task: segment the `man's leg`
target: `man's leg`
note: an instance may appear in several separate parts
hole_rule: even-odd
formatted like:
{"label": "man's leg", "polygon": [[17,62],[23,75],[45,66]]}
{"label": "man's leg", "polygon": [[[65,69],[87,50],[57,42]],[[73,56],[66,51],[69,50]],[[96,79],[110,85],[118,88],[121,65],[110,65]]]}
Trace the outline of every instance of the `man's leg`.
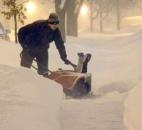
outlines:
{"label": "man's leg", "polygon": [[39,53],[36,57],[38,68],[38,72],[40,75],[44,75],[48,76],[48,51],[46,50],[44,50],[40,52]]}
{"label": "man's leg", "polygon": [[34,57],[29,54],[29,50],[23,49],[23,51],[21,53],[21,66],[29,68],[31,67]]}

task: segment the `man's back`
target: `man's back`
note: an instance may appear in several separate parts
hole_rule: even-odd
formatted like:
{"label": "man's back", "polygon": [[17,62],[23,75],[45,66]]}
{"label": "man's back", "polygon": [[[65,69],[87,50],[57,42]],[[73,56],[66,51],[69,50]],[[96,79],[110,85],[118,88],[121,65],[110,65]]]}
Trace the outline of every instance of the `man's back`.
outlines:
{"label": "man's back", "polygon": [[[47,20],[41,20],[34,22],[23,27],[19,29],[18,36],[19,41],[22,46],[24,46],[24,44],[28,46],[29,47],[35,47],[40,45],[46,43],[46,44],[52,41],[53,40],[53,31],[48,27]],[[52,38],[50,38],[51,36]]]}

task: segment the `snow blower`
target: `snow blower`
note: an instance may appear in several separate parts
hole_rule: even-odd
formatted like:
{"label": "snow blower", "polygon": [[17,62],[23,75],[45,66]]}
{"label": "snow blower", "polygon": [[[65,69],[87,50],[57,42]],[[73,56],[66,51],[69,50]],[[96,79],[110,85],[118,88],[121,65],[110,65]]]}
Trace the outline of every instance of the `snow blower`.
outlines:
{"label": "snow blower", "polygon": [[89,53],[85,55],[84,53],[78,53],[78,58],[79,56],[78,63],[79,64],[75,65],[74,64],[70,62],[70,65],[72,65],[74,69],[75,70],[64,70],[60,69],[56,71],[52,71],[51,74],[48,75],[48,78],[57,82],[61,84],[63,87],[64,92],[67,96],[80,97],[87,95],[91,90],[91,74],[89,73],[87,73],[87,68],[88,62],[89,62],[91,58],[91,54],[89,54]]}

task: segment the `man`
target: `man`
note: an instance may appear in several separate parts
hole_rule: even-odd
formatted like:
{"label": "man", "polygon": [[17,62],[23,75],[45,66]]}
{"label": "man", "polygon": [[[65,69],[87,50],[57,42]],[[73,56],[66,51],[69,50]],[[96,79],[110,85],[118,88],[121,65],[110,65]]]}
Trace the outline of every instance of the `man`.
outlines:
{"label": "man", "polygon": [[68,61],[67,56],[63,40],[61,34],[61,33],[58,27],[59,23],[59,21],[58,17],[55,13],[51,13],[49,16],[48,20],[45,20],[37,21],[31,24],[29,24],[19,29],[18,36],[19,43],[20,43],[23,49],[21,53],[21,66],[25,67],[30,68],[34,59],[36,59],[38,68],[38,74],[43,75],[48,75],[48,53],[49,43],[53,41],[55,42],[56,47],[58,50],[61,58],[64,62],[65,64],[69,64],[69,59]]}

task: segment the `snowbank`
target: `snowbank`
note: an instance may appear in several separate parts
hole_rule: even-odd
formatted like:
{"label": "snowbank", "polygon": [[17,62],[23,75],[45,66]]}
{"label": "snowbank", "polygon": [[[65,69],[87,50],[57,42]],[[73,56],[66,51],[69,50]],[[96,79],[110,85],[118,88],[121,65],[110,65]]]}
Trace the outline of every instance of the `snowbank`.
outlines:
{"label": "snowbank", "polygon": [[140,83],[133,88],[129,93],[127,99],[125,103],[125,110],[124,117],[125,125],[127,129],[125,130],[142,130],[142,122],[141,124],[142,116],[142,99],[141,101],[142,95],[142,82]]}
{"label": "snowbank", "polygon": [[60,109],[62,102],[62,95],[63,93],[61,85],[58,84],[48,79],[38,75],[37,73],[29,69],[24,68],[20,67],[20,58],[19,53],[20,55],[21,48],[20,46],[14,43],[5,41],[0,39],[0,130],[60,130],[60,126],[59,117]]}
{"label": "snowbank", "polygon": [[35,73],[27,69],[18,69],[13,67],[2,65],[0,65],[0,129],[3,130],[60,130],[59,116],[59,112],[61,104],[62,98],[62,87],[58,84],[48,79],[39,76]]}
{"label": "snowbank", "polygon": [[131,77],[136,80],[135,85],[134,85],[132,90],[128,92],[128,94],[127,98],[125,102],[124,122],[126,127],[126,130],[141,130],[142,128],[142,122],[141,124],[142,116],[142,111],[141,113],[142,107],[142,99],[141,101],[142,95],[142,82],[141,78],[142,74],[142,67],[141,69],[142,63],[141,59],[142,51],[141,52],[142,46],[141,41],[142,35],[142,31],[139,32],[130,37],[130,39],[126,41],[129,43],[128,46],[127,51],[132,52],[129,56],[130,56],[132,62],[131,63],[129,67],[133,73],[130,73]]}
{"label": "snowbank", "polygon": [[21,49],[19,45],[12,42],[5,41],[1,39],[0,40],[0,64],[9,65],[15,67],[19,67],[20,65],[20,55],[19,55],[21,51]]}

